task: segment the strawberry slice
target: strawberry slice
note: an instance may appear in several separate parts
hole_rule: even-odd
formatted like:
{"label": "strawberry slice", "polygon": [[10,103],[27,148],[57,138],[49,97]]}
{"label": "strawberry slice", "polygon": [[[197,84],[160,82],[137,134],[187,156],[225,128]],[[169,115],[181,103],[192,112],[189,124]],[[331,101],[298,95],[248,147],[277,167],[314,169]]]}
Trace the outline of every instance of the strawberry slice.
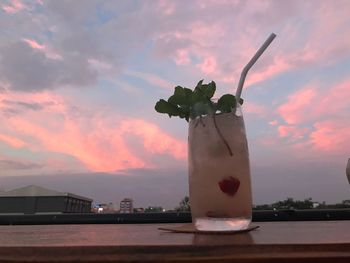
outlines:
{"label": "strawberry slice", "polygon": [[230,196],[234,196],[237,192],[239,188],[240,184],[240,181],[237,179],[231,176],[225,179],[224,179],[218,183],[219,187],[220,187],[221,191]]}

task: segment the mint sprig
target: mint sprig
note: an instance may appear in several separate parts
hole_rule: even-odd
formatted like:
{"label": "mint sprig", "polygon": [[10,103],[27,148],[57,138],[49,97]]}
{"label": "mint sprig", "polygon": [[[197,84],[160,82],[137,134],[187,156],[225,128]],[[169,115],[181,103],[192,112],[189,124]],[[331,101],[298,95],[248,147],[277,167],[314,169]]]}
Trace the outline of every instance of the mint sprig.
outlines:
{"label": "mint sprig", "polygon": [[[199,116],[218,113],[225,113],[233,111],[236,107],[236,99],[234,95],[230,94],[226,94],[220,97],[217,103],[211,100],[215,93],[216,89],[216,85],[214,80],[207,84],[203,84],[203,80],[199,81],[194,90],[184,87],[176,86],[174,90],[174,94],[170,96],[168,100],[161,99],[157,102],[155,106],[155,110],[160,113],[168,114],[169,117],[176,116],[186,119],[188,122],[190,118],[194,119]],[[244,100],[240,98],[239,102],[242,106]]]}

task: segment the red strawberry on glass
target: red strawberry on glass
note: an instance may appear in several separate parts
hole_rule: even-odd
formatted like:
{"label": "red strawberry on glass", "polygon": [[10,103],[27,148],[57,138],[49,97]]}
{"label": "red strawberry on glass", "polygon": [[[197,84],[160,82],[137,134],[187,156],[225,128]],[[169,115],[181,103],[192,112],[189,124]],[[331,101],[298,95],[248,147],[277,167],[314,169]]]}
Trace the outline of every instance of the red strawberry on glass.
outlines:
{"label": "red strawberry on glass", "polygon": [[230,196],[234,196],[237,192],[239,188],[240,184],[240,181],[237,179],[231,176],[229,177],[224,179],[218,183],[219,187],[220,187],[221,191]]}

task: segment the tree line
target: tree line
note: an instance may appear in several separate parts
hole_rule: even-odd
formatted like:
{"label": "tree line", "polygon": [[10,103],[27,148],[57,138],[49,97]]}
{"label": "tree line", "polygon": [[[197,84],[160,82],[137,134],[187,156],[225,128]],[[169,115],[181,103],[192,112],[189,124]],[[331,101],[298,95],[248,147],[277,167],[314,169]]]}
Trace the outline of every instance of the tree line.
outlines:
{"label": "tree line", "polygon": [[[303,200],[295,200],[292,198],[287,198],[284,200],[278,201],[271,204],[253,205],[253,210],[278,210],[293,209],[297,210],[310,209],[345,209],[350,208],[350,200],[344,200],[340,203],[332,204],[327,204],[324,202],[317,202],[312,200],[312,198],[308,198]],[[190,212],[190,204],[189,197],[185,196],[180,202],[178,206],[175,209],[175,211],[182,212]]]}

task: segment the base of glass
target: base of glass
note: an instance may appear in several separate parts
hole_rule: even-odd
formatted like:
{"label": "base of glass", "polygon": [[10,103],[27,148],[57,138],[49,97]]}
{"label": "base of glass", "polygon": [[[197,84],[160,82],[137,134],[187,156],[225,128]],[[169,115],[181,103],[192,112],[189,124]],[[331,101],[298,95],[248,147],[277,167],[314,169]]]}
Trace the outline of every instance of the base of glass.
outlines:
{"label": "base of glass", "polygon": [[204,217],[200,217],[202,218],[198,218],[194,219],[195,226],[197,230],[202,231],[231,231],[244,230],[248,229],[251,222],[251,218],[245,218],[241,217],[235,218],[222,218]]}

